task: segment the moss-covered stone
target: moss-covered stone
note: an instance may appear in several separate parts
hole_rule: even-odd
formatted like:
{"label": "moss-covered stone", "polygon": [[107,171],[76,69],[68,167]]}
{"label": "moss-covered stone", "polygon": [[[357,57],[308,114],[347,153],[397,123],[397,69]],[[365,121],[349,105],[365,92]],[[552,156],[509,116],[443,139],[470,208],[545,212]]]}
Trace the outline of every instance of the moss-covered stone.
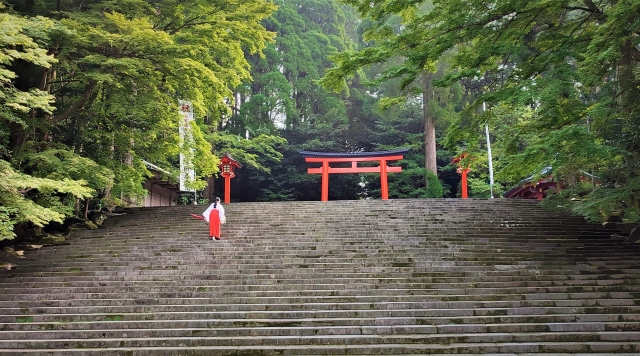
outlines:
{"label": "moss-covered stone", "polygon": [[46,235],[38,241],[38,244],[45,245],[53,245],[60,244],[66,241],[65,237],[61,235],[53,235],[47,234],[49,235]]}

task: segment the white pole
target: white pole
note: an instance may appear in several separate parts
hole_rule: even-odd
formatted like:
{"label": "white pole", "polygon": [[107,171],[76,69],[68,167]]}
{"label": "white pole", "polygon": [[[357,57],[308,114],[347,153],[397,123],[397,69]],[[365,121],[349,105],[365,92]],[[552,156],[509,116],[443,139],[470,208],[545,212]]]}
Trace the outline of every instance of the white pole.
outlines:
{"label": "white pole", "polygon": [[[494,198],[493,193],[493,188],[494,182],[493,175],[492,156],[491,151],[490,138],[489,134],[488,123],[485,123],[485,128],[487,144],[488,156],[489,171],[490,179],[490,192],[492,200]],[[483,111],[486,112],[486,102],[483,102]]]}

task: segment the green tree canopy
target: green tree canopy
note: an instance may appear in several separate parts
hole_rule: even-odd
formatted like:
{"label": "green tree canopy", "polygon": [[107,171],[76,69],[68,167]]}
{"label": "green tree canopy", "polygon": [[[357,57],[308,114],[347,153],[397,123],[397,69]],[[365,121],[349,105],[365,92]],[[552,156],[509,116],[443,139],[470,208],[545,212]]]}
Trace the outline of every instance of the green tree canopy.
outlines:
{"label": "green tree canopy", "polygon": [[[603,184],[610,187],[632,184],[631,177],[637,176],[640,162],[638,140],[640,117],[640,65],[640,0],[612,1],[573,0],[471,1],[380,1],[344,0],[357,8],[371,23],[364,35],[373,45],[360,51],[340,53],[334,57],[337,65],[327,73],[323,81],[329,87],[338,88],[361,69],[379,63],[394,61],[400,62],[382,73],[378,79],[401,78],[401,86],[410,86],[434,61],[451,55],[451,65],[446,69],[445,78],[434,83],[444,86],[459,82],[471,87],[480,84],[477,96],[460,114],[458,121],[451,126],[445,143],[453,150],[463,146],[477,155],[483,147],[476,144],[486,122],[505,130],[493,131],[495,136],[510,133],[510,140],[499,138],[505,146],[499,150],[504,156],[496,157],[498,165],[508,168],[500,174],[512,182],[539,173],[539,167],[551,166],[557,179],[572,182],[583,171],[590,170],[603,179]],[[517,112],[525,112],[522,108],[530,108],[530,113],[511,128],[491,122],[494,108],[511,107]],[[389,20],[398,15],[403,21],[400,29],[392,27]],[[637,197],[628,196],[627,203],[637,208]],[[489,110],[485,113],[480,109],[485,102]]]}
{"label": "green tree canopy", "polygon": [[[275,10],[274,4],[265,0],[238,1],[178,0],[89,0],[80,2],[68,0],[47,0],[31,1],[5,0],[0,15],[0,29],[3,33],[0,45],[0,86],[0,139],[2,143],[2,156],[19,173],[27,172],[34,177],[62,180],[63,176],[88,173],[60,168],[83,158],[96,175],[85,181],[100,194],[111,191],[113,197],[145,195],[141,182],[149,175],[142,160],[153,162],[177,176],[179,152],[193,155],[197,177],[207,177],[217,170],[217,160],[201,129],[205,120],[218,122],[228,113],[234,87],[251,77],[248,55],[259,54],[275,36],[260,24]],[[180,118],[178,107],[179,100],[190,100],[195,111],[196,120],[191,138],[182,143],[178,133]],[[191,185],[197,189],[205,183],[198,180]]]}

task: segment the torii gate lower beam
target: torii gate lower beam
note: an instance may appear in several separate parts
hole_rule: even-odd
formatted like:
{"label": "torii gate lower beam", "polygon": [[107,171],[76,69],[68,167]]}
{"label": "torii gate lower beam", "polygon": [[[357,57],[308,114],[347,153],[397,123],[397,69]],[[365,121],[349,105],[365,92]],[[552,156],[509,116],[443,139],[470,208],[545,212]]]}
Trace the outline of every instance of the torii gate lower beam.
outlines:
{"label": "torii gate lower beam", "polygon": [[[328,188],[329,174],[364,173],[380,173],[382,200],[388,200],[388,184],[387,173],[392,172],[401,172],[402,168],[398,166],[391,167],[386,165],[388,161],[392,161],[401,160],[408,149],[401,149],[392,151],[372,152],[342,153],[329,153],[302,151],[299,152],[305,157],[305,161],[311,163],[321,163],[321,167],[317,168],[308,168],[308,174],[322,174],[321,197],[321,201],[328,201]],[[375,167],[359,167],[357,162],[374,162],[379,161],[379,166]],[[351,163],[351,167],[331,167],[329,163]]]}

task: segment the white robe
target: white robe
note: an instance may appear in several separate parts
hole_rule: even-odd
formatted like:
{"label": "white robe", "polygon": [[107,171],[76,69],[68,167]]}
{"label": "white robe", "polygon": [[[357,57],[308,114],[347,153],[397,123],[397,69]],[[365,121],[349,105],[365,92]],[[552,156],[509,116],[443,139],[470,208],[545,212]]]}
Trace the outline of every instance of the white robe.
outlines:
{"label": "white robe", "polygon": [[209,216],[212,210],[215,209],[219,211],[220,218],[220,222],[223,224],[226,223],[226,219],[224,207],[219,203],[216,204],[218,205],[214,208],[215,203],[213,203],[204,211],[203,216],[206,222],[208,223],[209,221]]}

